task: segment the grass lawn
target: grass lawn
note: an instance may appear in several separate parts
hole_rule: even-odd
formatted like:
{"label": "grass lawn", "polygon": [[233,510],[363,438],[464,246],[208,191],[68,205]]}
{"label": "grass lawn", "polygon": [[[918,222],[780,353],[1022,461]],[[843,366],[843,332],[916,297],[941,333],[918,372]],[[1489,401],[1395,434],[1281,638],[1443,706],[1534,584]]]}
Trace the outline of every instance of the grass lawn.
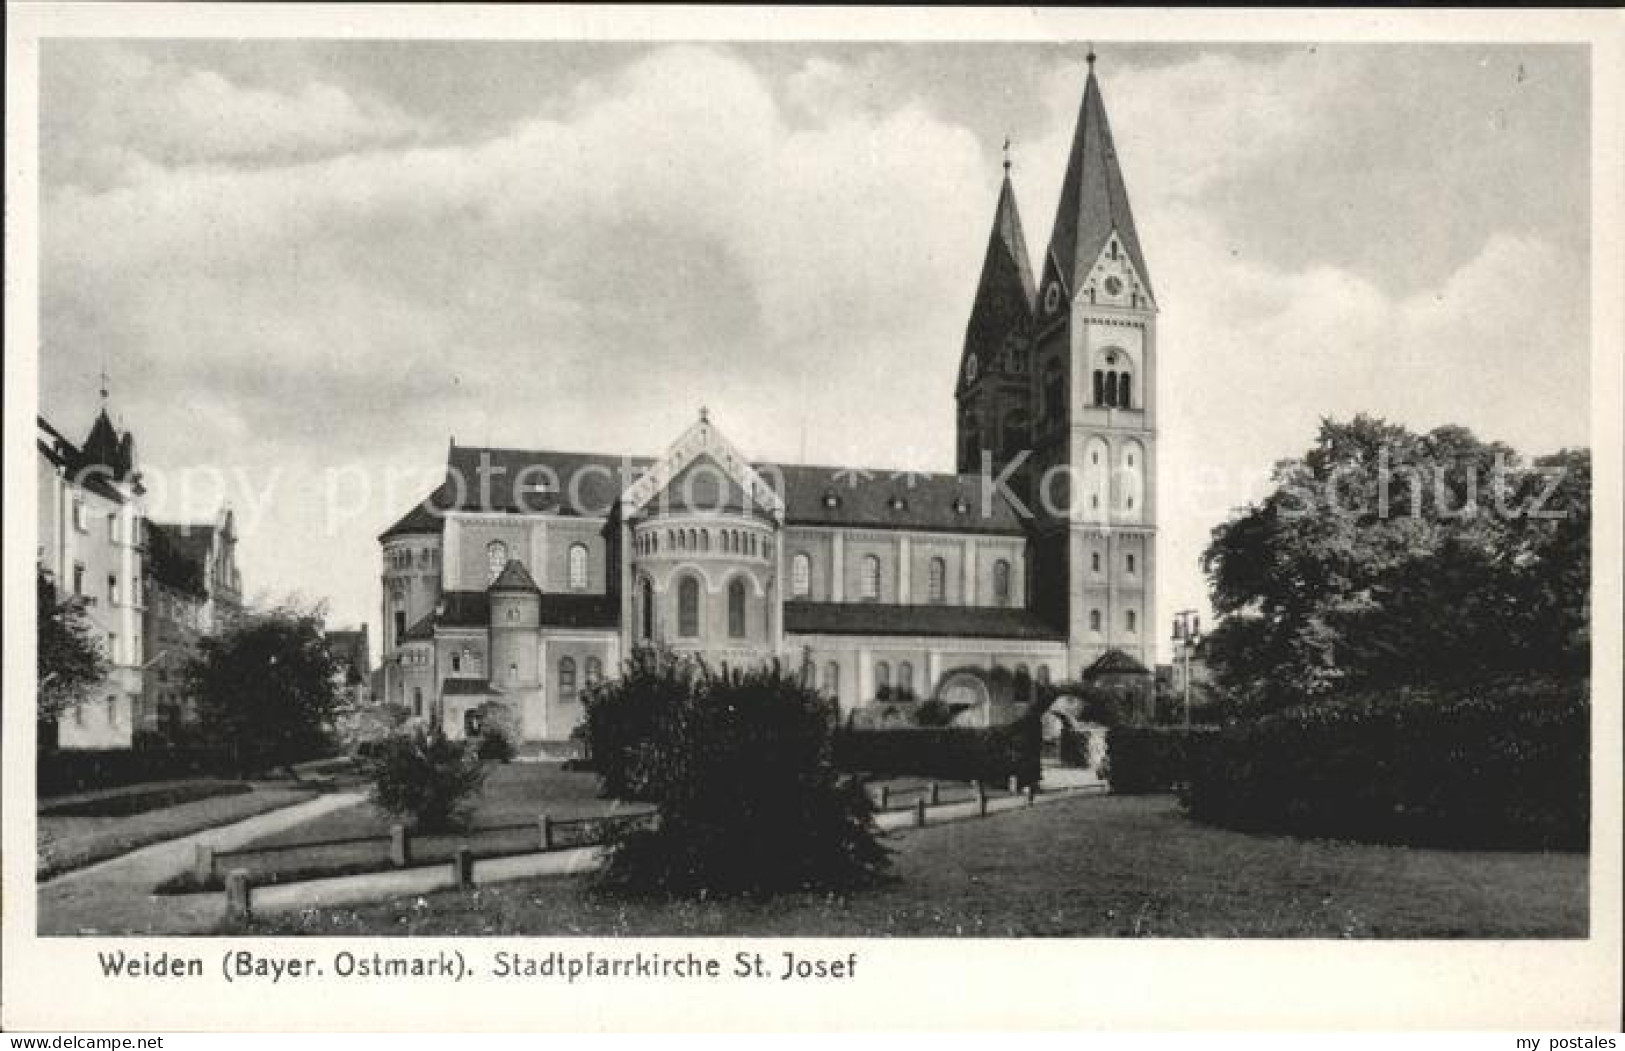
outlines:
{"label": "grass lawn", "polygon": [[[530,852],[539,848],[538,818],[545,813],[557,821],[598,818],[649,811],[649,806],[599,798],[596,774],[567,771],[554,763],[514,763],[493,767],[464,832],[412,836],[411,847],[414,864],[450,859],[459,846],[469,845],[478,856]],[[395,819],[366,802],[331,812],[285,830],[261,838],[219,859],[218,872],[241,868],[260,883],[390,869],[387,835]],[[592,840],[597,830],[579,826],[558,828],[555,841],[561,847]],[[188,892],[200,889],[188,873],[161,885],[161,892]],[[275,849],[333,840],[355,840],[365,837],[372,839],[300,849]]]}
{"label": "grass lawn", "polygon": [[985,936],[1391,938],[1482,938],[1585,937],[1587,930],[1587,855],[1455,852],[1302,840],[1213,829],[1186,820],[1170,796],[1081,798],[895,836],[895,883],[844,898],[805,894],[765,902],[650,903],[601,898],[579,880],[540,880],[255,921],[246,934],[853,936]]}
{"label": "grass lawn", "polygon": [[93,816],[41,815],[37,824],[37,877],[41,880],[123,854],[151,844],[235,822],[251,816],[302,802],[316,795],[311,789],[288,787],[259,787],[245,793],[216,796],[134,814]]}

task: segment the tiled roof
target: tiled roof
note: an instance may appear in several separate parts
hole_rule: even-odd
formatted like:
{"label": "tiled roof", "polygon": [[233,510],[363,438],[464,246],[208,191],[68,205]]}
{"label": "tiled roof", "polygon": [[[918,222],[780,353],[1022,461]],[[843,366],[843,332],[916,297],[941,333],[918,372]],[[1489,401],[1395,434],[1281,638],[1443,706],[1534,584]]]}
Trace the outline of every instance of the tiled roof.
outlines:
{"label": "tiled roof", "polygon": [[431,613],[424,616],[407,630],[402,637],[401,642],[422,641],[432,640],[436,623],[435,615]]}
{"label": "tiled roof", "polygon": [[810,602],[791,601],[784,604],[784,630],[788,633],[805,634],[908,636],[952,636],[974,638],[1065,641],[1065,634],[1028,610],[1017,608]]}
{"label": "tiled roof", "polygon": [[517,559],[510,559],[502,571],[488,587],[488,591],[502,591],[517,590],[536,592],[540,590],[522,562]]}
{"label": "tiled roof", "polygon": [[147,555],[146,566],[152,578],[165,585],[200,598],[207,597],[207,561],[209,548],[181,532],[182,528],[149,520],[146,531]]}
{"label": "tiled roof", "polygon": [[1129,674],[1150,675],[1149,671],[1139,660],[1119,649],[1113,648],[1108,650],[1083,673],[1085,679],[1105,674]]}
{"label": "tiled roof", "polygon": [[443,494],[445,486],[437,488],[412,507],[400,519],[378,536],[380,541],[399,535],[440,534],[444,527],[444,517],[436,511],[443,506]]}
{"label": "tiled roof", "polygon": [[540,621],[546,627],[589,628],[613,628],[619,625],[619,604],[615,595],[556,593],[544,593],[540,605]]}
{"label": "tiled roof", "polygon": [[1077,292],[1115,228],[1132,263],[1149,292],[1151,280],[1137,235],[1098,81],[1091,69],[1088,76],[1047,255],[1046,269],[1058,265],[1070,292]]}
{"label": "tiled roof", "polygon": [[[784,500],[788,524],[1022,535],[1022,522],[1001,495],[993,494],[983,509],[983,480],[976,476],[866,468],[762,463],[753,466]],[[443,521],[433,508],[454,506],[466,510],[541,513],[605,517],[614,509],[622,490],[655,462],[649,458],[548,451],[451,446],[448,462],[448,481],[381,535],[380,540],[405,533],[442,531]],[[547,483],[543,488],[526,488],[537,480]]]}
{"label": "tiled roof", "polygon": [[[964,352],[987,354],[1011,334],[1031,321],[1035,293],[1028,252],[1008,172],[1002,184],[982,269],[964,340]],[[969,371],[961,365],[961,383],[968,379]],[[983,365],[992,365],[985,358]]]}
{"label": "tiled roof", "polygon": [[489,598],[485,591],[447,591],[442,593],[440,605],[442,609],[437,622],[442,625],[457,627],[484,627],[489,625]]}

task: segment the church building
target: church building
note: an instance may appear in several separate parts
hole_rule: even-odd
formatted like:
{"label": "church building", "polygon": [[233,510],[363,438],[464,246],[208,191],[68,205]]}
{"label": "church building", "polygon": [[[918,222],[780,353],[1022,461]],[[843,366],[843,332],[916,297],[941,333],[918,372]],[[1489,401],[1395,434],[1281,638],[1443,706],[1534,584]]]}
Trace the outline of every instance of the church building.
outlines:
{"label": "church building", "polygon": [[1052,230],[1035,281],[1007,162],[954,386],[957,470],[938,474],[755,461],[704,412],[658,457],[450,446],[445,482],[382,534],[383,698],[459,734],[473,730],[492,705],[503,707],[527,741],[564,741],[581,720],[583,688],[614,671],[635,646],[653,642],[701,654],[714,665],[779,660],[801,669],[846,712],[870,705],[878,697],[940,697],[966,709],[969,722],[991,719],[983,672],[1003,668],[1018,683],[1076,680],[1104,661],[1117,673],[1154,666],[1156,303],[1090,54],[1090,67]]}

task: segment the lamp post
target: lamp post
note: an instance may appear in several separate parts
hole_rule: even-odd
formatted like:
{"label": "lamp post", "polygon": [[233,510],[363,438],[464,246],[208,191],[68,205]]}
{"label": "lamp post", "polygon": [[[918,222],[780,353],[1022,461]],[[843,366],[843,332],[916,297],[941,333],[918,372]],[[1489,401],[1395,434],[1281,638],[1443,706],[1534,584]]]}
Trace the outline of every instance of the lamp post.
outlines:
{"label": "lamp post", "polygon": [[1173,641],[1183,662],[1183,690],[1184,724],[1186,729],[1190,728],[1191,705],[1191,660],[1194,650],[1201,640],[1200,619],[1195,610],[1184,610],[1175,614],[1173,625]]}

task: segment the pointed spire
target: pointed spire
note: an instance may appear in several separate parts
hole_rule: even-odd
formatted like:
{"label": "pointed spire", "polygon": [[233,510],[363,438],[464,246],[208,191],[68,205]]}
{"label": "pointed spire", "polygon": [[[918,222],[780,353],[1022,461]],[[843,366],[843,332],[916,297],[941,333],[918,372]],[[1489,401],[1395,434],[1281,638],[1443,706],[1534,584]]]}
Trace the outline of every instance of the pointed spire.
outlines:
{"label": "pointed spire", "polygon": [[1004,173],[977,291],[965,335],[964,353],[989,355],[1010,332],[1030,322],[1036,290],[1010,173],[1007,138],[1005,145]]}
{"label": "pointed spire", "polygon": [[1046,285],[1050,276],[1059,276],[1068,295],[1076,292],[1114,231],[1148,292],[1152,283],[1139,242],[1099,83],[1094,71],[1095,57],[1092,47],[1087,57],[1089,71],[1045,263]]}

